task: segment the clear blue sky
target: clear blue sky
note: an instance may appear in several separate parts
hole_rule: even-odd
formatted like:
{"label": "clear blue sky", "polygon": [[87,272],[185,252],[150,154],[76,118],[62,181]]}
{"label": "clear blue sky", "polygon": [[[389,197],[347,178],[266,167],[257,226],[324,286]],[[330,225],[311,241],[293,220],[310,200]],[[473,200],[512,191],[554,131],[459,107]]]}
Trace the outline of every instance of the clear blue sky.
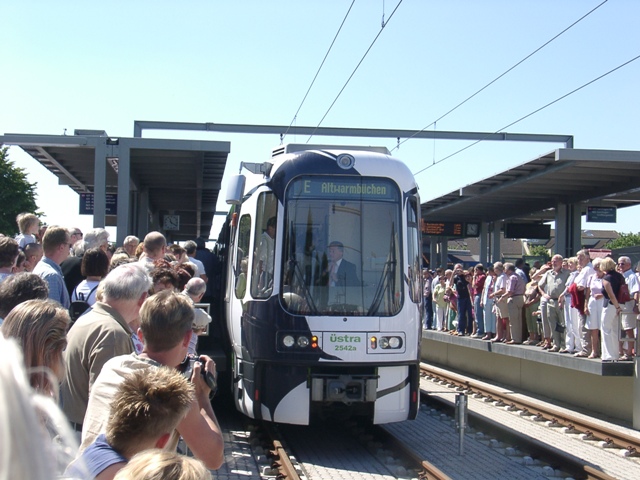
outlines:
{"label": "clear blue sky", "polygon": [[[0,133],[60,134],[79,129],[104,129],[112,136],[133,136],[133,120],[150,120],[255,124],[290,124],[352,0],[299,1],[114,1],[42,1],[4,1],[1,7],[0,52],[2,60]],[[357,0],[296,120],[296,125],[317,126],[379,31],[383,17],[389,22],[321,126],[422,129],[597,6],[603,0],[524,0],[448,1],[404,0],[391,18],[397,0]],[[437,130],[496,131],[640,54],[640,3],[636,0],[611,0],[453,113],[437,122]],[[640,150],[639,120],[640,104],[640,59],[506,130],[510,132],[574,134],[576,148]],[[561,145],[483,142],[417,174],[421,197],[428,200],[548,152]],[[30,180],[37,183],[38,203],[48,222],[90,229],[91,217],[78,215],[78,198],[68,187],[59,187],[56,178],[18,148],[10,149],[10,158],[28,171]],[[174,132],[149,132],[145,136],[232,141],[227,173],[236,173],[240,161],[263,161],[280,141],[278,137]],[[471,143],[410,140],[393,153],[417,172]],[[639,232],[636,208],[618,211],[618,224],[583,224],[583,228]],[[392,149],[396,142],[315,138],[310,143],[383,144]],[[307,142],[307,138],[286,137],[287,142]]]}

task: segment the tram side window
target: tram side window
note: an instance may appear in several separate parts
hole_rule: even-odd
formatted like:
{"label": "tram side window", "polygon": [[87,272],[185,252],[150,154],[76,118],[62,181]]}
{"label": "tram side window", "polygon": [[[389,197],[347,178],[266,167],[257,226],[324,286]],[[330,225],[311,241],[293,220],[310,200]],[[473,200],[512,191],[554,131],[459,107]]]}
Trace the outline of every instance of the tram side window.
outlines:
{"label": "tram side window", "polygon": [[239,226],[238,239],[236,255],[235,272],[236,278],[235,289],[236,297],[240,299],[244,299],[247,285],[248,266],[251,231],[251,219],[249,215],[243,215],[240,219]]}
{"label": "tram side window", "polygon": [[422,303],[422,284],[421,263],[419,217],[419,211],[418,202],[415,197],[410,197],[407,203],[407,252],[408,268],[407,277],[409,284],[410,298],[415,303]]}
{"label": "tram side window", "polygon": [[253,273],[251,281],[251,293],[254,298],[266,298],[270,296],[273,290],[275,252],[276,230],[277,221],[276,217],[277,207],[277,201],[273,193],[262,193],[258,199],[256,218],[256,226],[254,243],[255,249],[253,263]]}

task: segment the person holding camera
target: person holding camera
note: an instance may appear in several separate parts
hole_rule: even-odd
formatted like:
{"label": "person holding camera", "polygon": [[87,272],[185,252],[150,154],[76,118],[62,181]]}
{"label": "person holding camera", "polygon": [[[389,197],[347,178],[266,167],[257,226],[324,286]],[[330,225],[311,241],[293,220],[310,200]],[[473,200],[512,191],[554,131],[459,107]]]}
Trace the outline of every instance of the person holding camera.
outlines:
{"label": "person holding camera", "polygon": [[[142,353],[116,357],[106,363],[91,390],[89,402],[83,424],[81,451],[88,447],[100,434],[105,432],[112,400],[124,377],[134,371],[144,369],[154,369],[162,366],[177,367],[186,359],[192,332],[192,325],[194,318],[194,310],[190,300],[183,295],[172,291],[164,291],[147,298],[140,311],[140,328],[138,332],[144,344]],[[194,455],[210,469],[218,469],[224,461],[224,443],[220,428],[210,402],[211,387],[206,380],[216,377],[215,364],[210,357],[202,355],[188,363],[192,370],[191,380],[195,388],[195,397],[185,417],[181,420],[171,438],[164,448],[175,451],[180,435]]]}
{"label": "person holding camera", "polygon": [[181,419],[185,417],[193,401],[194,393],[193,385],[178,372],[167,367],[137,370],[126,376],[119,386],[111,404],[111,409],[105,433],[99,435],[96,439],[68,468],[64,475],[74,478],[85,478],[85,473],[96,480],[109,480],[128,463],[131,458],[138,453],[148,449],[161,449],[166,445]]}

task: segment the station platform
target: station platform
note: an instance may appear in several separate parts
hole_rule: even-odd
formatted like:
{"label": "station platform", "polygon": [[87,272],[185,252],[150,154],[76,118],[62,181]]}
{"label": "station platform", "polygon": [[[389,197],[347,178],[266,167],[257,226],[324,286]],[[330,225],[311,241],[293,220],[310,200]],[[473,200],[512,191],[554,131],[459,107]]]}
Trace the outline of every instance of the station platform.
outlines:
{"label": "station platform", "polygon": [[421,351],[422,361],[492,382],[497,382],[505,387],[540,395],[579,409],[615,419],[629,425],[640,426],[640,382],[637,372],[637,360],[630,362],[603,362],[599,359],[577,358],[569,354],[551,353],[534,346],[493,343],[466,336],[462,337],[431,330],[424,330]]}
{"label": "station platform", "polygon": [[502,343],[494,343],[467,336],[461,337],[442,332],[430,330],[423,332],[423,338],[462,346],[487,352],[521,359],[578,371],[595,375],[608,376],[625,376],[632,377],[634,373],[634,363],[629,361],[625,362],[603,362],[599,359],[577,358],[570,354],[563,354],[545,351],[538,347],[530,345],[509,345]]}

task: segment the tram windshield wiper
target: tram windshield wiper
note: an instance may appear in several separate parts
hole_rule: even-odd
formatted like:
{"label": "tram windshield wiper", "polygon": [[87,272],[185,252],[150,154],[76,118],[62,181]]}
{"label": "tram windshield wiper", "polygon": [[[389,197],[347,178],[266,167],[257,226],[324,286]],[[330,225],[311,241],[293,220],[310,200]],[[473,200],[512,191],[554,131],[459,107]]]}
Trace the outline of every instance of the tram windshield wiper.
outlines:
{"label": "tram windshield wiper", "polygon": [[304,299],[308,306],[309,314],[317,314],[318,311],[310,291],[304,280],[303,274],[300,268],[299,262],[296,260],[295,256],[292,255],[288,262],[289,271],[293,272],[293,278],[296,280],[291,282],[291,287],[295,286],[298,287],[303,295]]}
{"label": "tram windshield wiper", "polygon": [[387,300],[390,306],[392,304],[395,288],[396,277],[397,259],[395,236],[395,229],[394,224],[392,224],[390,245],[390,249],[383,269],[381,275],[376,291],[367,315],[370,316],[378,313],[386,291],[387,294]]}

